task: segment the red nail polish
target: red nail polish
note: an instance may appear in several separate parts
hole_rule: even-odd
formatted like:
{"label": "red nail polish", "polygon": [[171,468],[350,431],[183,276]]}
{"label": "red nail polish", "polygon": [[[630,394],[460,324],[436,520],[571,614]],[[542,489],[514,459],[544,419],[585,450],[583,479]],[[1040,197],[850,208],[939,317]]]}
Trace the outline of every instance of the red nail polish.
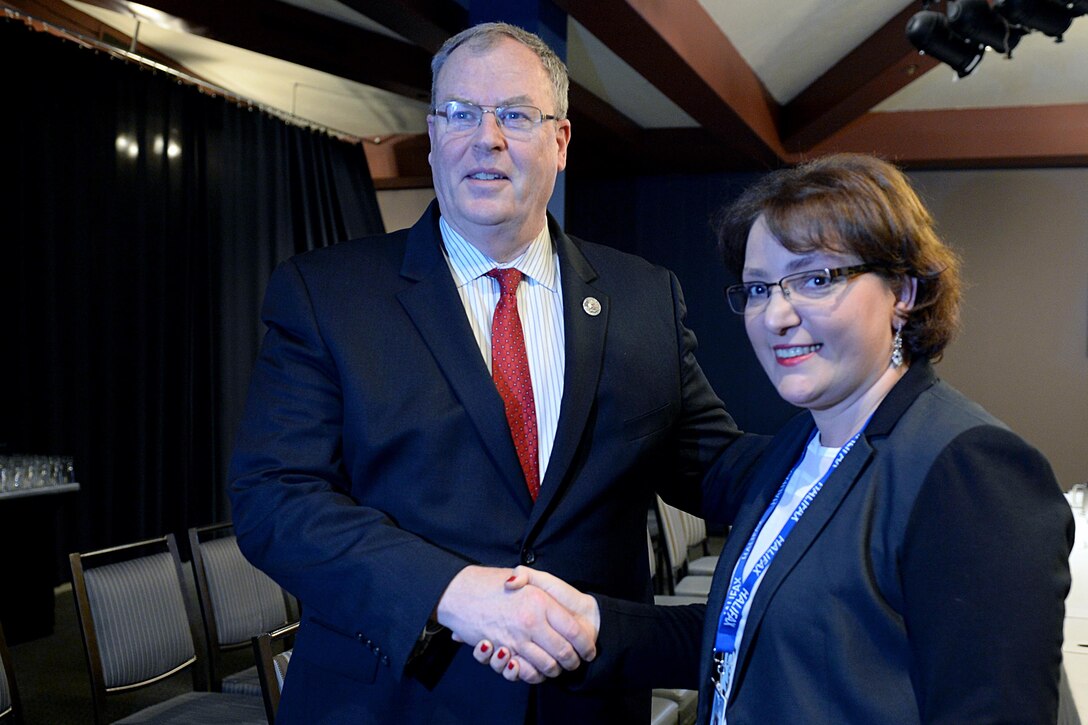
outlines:
{"label": "red nail polish", "polygon": [[489,648],[489,646],[485,643],[486,644],[481,644],[480,650],[484,653],[488,652]]}
{"label": "red nail polish", "polygon": [[511,575],[506,581],[506,583],[510,583],[516,580],[516,575]]}
{"label": "red nail polish", "polygon": [[512,660],[507,666],[507,669],[511,670],[514,669],[514,664]]}
{"label": "red nail polish", "polygon": [[504,659],[506,656],[506,651],[502,649],[500,649],[497,653],[496,655],[499,660]]}

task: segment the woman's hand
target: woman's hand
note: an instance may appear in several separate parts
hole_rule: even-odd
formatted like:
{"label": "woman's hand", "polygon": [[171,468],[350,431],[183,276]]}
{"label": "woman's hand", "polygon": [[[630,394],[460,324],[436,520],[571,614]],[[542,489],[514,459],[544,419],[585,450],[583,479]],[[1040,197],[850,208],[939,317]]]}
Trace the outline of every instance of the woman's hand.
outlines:
{"label": "woman's hand", "polygon": [[473,657],[482,664],[489,665],[495,672],[511,682],[521,681],[530,684],[537,684],[547,679],[544,674],[540,673],[532,664],[518,656],[505,646],[496,647],[488,640],[481,640],[473,650]]}

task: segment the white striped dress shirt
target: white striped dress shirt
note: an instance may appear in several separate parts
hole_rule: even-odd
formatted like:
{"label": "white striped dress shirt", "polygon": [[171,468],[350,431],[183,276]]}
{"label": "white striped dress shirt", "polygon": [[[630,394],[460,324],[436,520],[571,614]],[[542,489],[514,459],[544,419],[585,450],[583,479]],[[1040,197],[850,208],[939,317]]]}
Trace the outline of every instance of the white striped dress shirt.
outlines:
{"label": "white striped dress shirt", "polygon": [[522,324],[537,416],[539,475],[543,483],[556,433],[562,397],[565,362],[563,307],[558,260],[546,225],[521,256],[511,262],[500,264],[489,258],[461,236],[441,218],[439,223],[444,243],[446,259],[480,351],[489,371],[491,367],[491,323],[500,295],[499,282],[485,275],[490,269],[512,267],[522,271],[524,278],[517,291],[518,311]]}

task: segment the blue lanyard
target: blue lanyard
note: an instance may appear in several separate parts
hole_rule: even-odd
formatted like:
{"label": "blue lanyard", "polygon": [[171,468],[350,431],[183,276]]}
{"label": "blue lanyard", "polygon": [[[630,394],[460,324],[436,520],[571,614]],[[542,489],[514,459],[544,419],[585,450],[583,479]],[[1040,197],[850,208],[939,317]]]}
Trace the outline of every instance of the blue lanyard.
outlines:
{"label": "blue lanyard", "polygon": [[[742,613],[758,582],[805,511],[822,488],[827,479],[849,452],[864,430],[859,432],[842,447],[829,468],[811,488],[798,504],[778,534],[759,558],[743,582],[740,577],[764,526],[782,498],[790,480],[805,457],[804,453],[788,474],[751,535],[735,567],[721,613],[715,641],[715,653],[730,654],[735,652],[736,637]],[[806,446],[810,445],[817,432],[813,432]]]}

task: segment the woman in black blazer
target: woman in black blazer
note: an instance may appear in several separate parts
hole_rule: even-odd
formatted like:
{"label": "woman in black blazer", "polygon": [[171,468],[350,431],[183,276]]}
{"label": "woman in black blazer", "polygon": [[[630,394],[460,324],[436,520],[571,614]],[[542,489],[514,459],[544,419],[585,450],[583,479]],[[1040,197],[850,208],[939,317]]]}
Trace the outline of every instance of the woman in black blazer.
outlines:
{"label": "woman in black blazer", "polygon": [[[835,155],[767,175],[723,213],[719,242],[726,264],[743,281],[726,289],[730,307],[743,318],[758,359],[782,398],[805,410],[778,433],[740,487],[726,487],[721,472],[712,471],[704,485],[703,515],[732,525],[706,606],[650,608],[601,596],[584,596],[547,574],[523,569],[509,586],[536,585],[599,617],[598,659],[585,667],[583,686],[641,685],[700,688],[699,723],[859,723],[1053,723],[1057,714],[1064,602],[1070,583],[1067,558],[1074,537],[1071,513],[1045,457],[992,416],[936,377],[932,368],[956,329],[961,285],[957,257],[936,237],[931,218],[904,176],[892,165],[866,155]],[[490,659],[477,648],[477,656],[511,679],[541,676],[503,648]]]}

